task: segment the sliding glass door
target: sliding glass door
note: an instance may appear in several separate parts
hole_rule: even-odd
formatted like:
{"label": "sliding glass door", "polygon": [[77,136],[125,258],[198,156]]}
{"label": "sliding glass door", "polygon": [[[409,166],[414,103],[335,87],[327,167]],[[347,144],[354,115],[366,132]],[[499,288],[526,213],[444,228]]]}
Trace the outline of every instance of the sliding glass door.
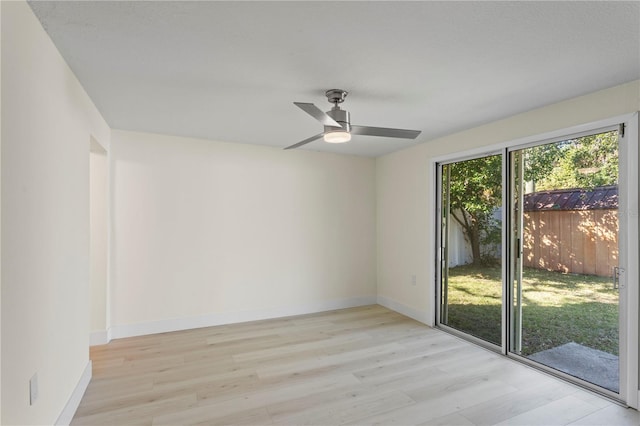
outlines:
{"label": "sliding glass door", "polygon": [[619,281],[621,272],[619,239],[621,224],[618,213],[621,194],[619,190],[618,127],[559,140],[505,150],[500,153],[438,164],[439,252],[438,325],[449,331],[614,397],[620,396],[621,316],[619,306]]}
{"label": "sliding glass door", "polygon": [[503,296],[501,250],[503,192],[502,183],[502,155],[492,155],[441,165],[441,222],[442,242],[440,323],[491,344],[500,346],[502,341],[502,302]]}
{"label": "sliding glass door", "polygon": [[533,361],[616,393],[619,389],[619,291],[617,280],[619,275],[618,166],[618,131],[609,131],[513,151],[509,152],[511,168],[511,214],[513,254],[511,258],[512,266],[511,351]]}

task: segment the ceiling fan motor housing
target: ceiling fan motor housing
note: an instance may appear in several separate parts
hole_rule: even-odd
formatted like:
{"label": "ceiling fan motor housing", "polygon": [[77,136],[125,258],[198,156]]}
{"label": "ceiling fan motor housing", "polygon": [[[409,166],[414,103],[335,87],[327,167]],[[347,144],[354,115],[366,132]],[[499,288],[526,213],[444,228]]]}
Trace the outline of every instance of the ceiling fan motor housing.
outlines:
{"label": "ceiling fan motor housing", "polygon": [[325,132],[344,131],[351,132],[350,115],[348,111],[339,108],[336,106],[330,110],[325,113],[342,126],[343,127],[324,126]]}

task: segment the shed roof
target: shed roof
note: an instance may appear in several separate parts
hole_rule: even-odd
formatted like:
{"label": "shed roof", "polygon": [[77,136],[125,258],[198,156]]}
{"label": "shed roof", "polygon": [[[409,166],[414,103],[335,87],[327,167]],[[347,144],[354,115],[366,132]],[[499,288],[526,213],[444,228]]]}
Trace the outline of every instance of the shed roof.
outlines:
{"label": "shed roof", "polygon": [[583,210],[606,209],[618,209],[618,185],[608,186],[598,187],[591,190],[579,189],[566,189],[536,192],[524,195],[524,211],[561,210]]}

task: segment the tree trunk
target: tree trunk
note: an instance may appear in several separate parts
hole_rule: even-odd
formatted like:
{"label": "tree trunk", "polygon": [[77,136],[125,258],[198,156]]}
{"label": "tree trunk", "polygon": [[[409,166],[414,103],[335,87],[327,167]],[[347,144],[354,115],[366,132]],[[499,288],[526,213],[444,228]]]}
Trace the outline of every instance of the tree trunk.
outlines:
{"label": "tree trunk", "polygon": [[474,227],[469,231],[470,242],[472,253],[472,264],[476,266],[480,264],[481,260],[480,245],[480,230]]}

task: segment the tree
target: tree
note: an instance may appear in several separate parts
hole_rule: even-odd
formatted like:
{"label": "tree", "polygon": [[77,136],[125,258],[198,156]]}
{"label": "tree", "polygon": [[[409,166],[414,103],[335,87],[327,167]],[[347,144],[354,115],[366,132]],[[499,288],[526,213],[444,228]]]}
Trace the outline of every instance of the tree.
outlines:
{"label": "tree", "polygon": [[[471,246],[473,264],[480,264],[483,260],[482,248],[500,240],[500,229],[498,221],[493,217],[495,210],[502,205],[502,164],[501,156],[497,155],[455,163],[445,166],[444,171],[448,174],[449,184],[449,205],[450,213],[454,220],[461,225],[465,237]],[[445,182],[448,176],[444,176]]]}
{"label": "tree", "polygon": [[536,177],[536,190],[547,190],[573,188],[591,189],[602,186],[618,184],[618,135],[616,131],[612,131],[569,140],[558,143],[553,158],[549,158],[551,167],[547,172]]}
{"label": "tree", "polygon": [[[521,150],[524,161],[524,181],[533,182],[536,190],[546,190],[576,188],[592,189],[599,186],[614,185],[618,183],[618,151],[617,132],[613,131],[527,148]],[[494,216],[497,208],[502,207],[502,156],[496,155],[451,164],[443,166],[443,188],[447,188],[447,178],[449,185],[449,214],[462,228],[465,238],[471,247],[473,264],[477,265],[492,260],[490,255],[481,251],[501,241],[500,223]]]}
{"label": "tree", "polygon": [[537,187],[538,183],[543,180],[552,172],[562,154],[562,150],[560,144],[556,143],[536,146],[522,150],[524,162],[524,178],[525,182],[535,182]]}

